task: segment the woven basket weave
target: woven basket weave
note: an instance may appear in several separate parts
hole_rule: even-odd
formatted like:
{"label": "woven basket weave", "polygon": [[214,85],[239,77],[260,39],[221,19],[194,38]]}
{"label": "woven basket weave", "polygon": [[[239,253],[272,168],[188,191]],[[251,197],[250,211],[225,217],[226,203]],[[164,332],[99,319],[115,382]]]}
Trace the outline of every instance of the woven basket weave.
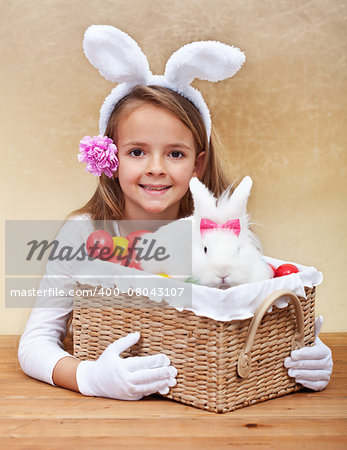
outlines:
{"label": "woven basket weave", "polygon": [[[288,291],[279,291],[265,300],[252,319],[223,322],[204,317],[196,316],[193,312],[185,311],[180,312],[163,302],[159,305],[146,297],[129,297],[123,294],[118,297],[74,296],[73,329],[74,355],[80,359],[96,359],[110,343],[130,332],[140,331],[141,337],[138,343],[122,354],[123,357],[165,353],[177,369],[177,383],[165,397],[196,407],[215,412],[222,413],[297,391],[302,387],[289,377],[283,362],[293,349],[303,345],[308,346],[314,344],[314,309],[315,289],[305,288],[307,298],[298,298]],[[292,299],[286,308],[278,308],[274,306],[271,313],[266,312],[270,304],[285,293]],[[87,291],[94,287],[77,283],[75,292]]]}

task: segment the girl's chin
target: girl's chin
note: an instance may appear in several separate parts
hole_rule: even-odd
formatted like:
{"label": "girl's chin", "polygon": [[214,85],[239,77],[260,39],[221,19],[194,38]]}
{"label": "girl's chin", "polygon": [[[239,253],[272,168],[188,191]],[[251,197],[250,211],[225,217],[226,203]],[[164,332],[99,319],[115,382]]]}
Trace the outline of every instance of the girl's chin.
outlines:
{"label": "girl's chin", "polygon": [[178,214],[179,206],[173,205],[168,206],[167,204],[149,204],[151,205],[147,205],[143,208],[147,213],[152,214],[166,214],[170,216],[170,218],[177,209],[177,214]]}
{"label": "girl's chin", "polygon": [[148,207],[144,208],[146,212],[150,213],[151,214],[157,214],[162,213],[166,211],[166,208],[164,207],[154,206],[152,207]]}

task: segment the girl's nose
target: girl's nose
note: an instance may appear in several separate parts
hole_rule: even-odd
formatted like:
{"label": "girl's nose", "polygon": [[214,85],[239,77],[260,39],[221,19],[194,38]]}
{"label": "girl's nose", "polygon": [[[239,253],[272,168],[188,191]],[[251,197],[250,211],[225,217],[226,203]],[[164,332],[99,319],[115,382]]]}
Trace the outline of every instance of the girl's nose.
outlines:
{"label": "girl's nose", "polygon": [[146,172],[149,175],[156,176],[165,175],[166,173],[165,164],[162,158],[160,157],[156,157],[154,156],[149,159],[147,167]]}

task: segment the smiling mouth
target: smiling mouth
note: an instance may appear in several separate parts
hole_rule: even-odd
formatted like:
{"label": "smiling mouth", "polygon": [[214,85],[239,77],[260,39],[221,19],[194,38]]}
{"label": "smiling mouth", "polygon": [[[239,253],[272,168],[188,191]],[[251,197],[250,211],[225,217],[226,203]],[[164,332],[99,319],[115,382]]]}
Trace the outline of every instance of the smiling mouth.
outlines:
{"label": "smiling mouth", "polygon": [[159,186],[149,185],[144,185],[140,184],[139,186],[144,189],[152,191],[162,191],[167,190],[172,186],[163,186],[157,185]]}

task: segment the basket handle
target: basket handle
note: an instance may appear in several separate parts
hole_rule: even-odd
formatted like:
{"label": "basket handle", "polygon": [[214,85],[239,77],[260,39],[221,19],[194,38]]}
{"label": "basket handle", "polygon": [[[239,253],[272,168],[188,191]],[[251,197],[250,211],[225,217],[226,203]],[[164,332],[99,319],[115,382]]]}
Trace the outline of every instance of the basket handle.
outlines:
{"label": "basket handle", "polygon": [[239,355],[237,370],[239,376],[243,378],[247,378],[251,370],[252,365],[251,356],[251,352],[256,334],[259,326],[266,312],[280,297],[285,296],[290,297],[294,305],[296,318],[297,329],[292,340],[292,350],[293,350],[303,347],[304,343],[304,317],[300,301],[294,293],[288,290],[278,290],[269,295],[261,304],[256,311],[249,327],[244,346]]}

